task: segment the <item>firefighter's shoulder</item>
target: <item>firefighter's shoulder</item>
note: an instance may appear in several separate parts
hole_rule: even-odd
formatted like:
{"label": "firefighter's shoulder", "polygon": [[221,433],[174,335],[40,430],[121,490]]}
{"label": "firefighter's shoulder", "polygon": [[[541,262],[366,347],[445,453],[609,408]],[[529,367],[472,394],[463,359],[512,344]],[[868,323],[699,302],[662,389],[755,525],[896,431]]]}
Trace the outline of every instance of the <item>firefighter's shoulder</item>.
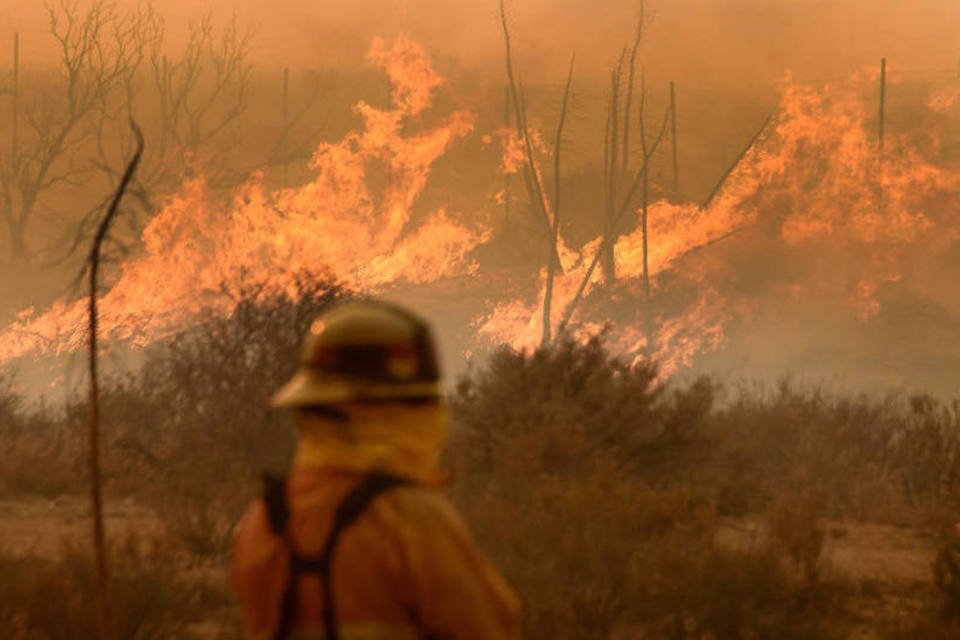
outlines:
{"label": "firefighter's shoulder", "polygon": [[481,551],[462,516],[443,491],[429,487],[410,486],[400,488],[385,497],[378,511],[387,527],[397,538],[402,551],[406,586],[414,596],[420,619],[438,637],[487,639],[520,637],[521,607],[519,600],[502,576]]}

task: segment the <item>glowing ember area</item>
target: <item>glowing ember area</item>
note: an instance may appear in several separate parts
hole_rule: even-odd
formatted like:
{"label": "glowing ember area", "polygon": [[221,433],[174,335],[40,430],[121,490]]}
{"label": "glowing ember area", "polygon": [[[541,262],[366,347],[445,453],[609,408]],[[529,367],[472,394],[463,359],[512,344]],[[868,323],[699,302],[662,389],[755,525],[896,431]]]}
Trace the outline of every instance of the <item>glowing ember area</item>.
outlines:
{"label": "glowing ember area", "polygon": [[960,86],[953,85],[934,92],[927,100],[926,106],[932,110],[939,113],[943,113],[953,109],[960,99]]}
{"label": "glowing ember area", "polygon": [[[230,314],[240,294],[286,292],[296,296],[296,280],[304,275],[333,277],[341,286],[370,293],[397,282],[424,283],[476,270],[468,255],[486,236],[483,230],[470,228],[442,209],[414,221],[411,212],[427,183],[432,166],[456,140],[472,131],[472,117],[463,111],[452,114],[441,126],[409,135],[412,118],[430,108],[434,92],[443,82],[417,43],[402,38],[391,44],[375,39],[368,55],[370,62],[384,70],[392,83],[392,109],[379,109],[362,102],[355,106],[364,126],[346,135],[340,142],[321,144],[312,158],[313,180],[299,187],[268,192],[260,175],[255,175],[226,202],[214,195],[203,177],[187,181],[144,229],[142,256],[122,264],[112,287],[101,299],[101,325],[107,338],[140,346],[169,333],[201,312]],[[75,349],[85,343],[85,299],[73,303],[61,302],[42,313],[24,312],[0,337],[0,361],[35,352],[58,353]],[[374,194],[369,173],[376,169],[389,176],[386,185]]]}
{"label": "glowing ember area", "polygon": [[[883,311],[877,296],[884,286],[905,284],[933,298],[920,271],[933,257],[945,253],[960,236],[956,215],[960,172],[935,165],[905,141],[888,135],[883,154],[877,142],[875,110],[863,102],[870,80],[862,77],[840,86],[829,85],[819,89],[799,85],[785,78],[777,119],[728,179],[719,195],[705,208],[693,204],[651,203],[648,209],[650,301],[643,299],[643,236],[639,219],[634,231],[620,237],[615,246],[618,281],[605,286],[598,268],[590,279],[569,326],[574,332],[606,325],[611,342],[629,357],[655,356],[665,376],[691,363],[697,354],[723,346],[729,327],[771,305],[834,303],[858,322],[869,322]],[[532,349],[541,341],[545,272],[540,272],[541,287],[535,299],[505,301],[476,323],[479,335]],[[559,326],[600,243],[599,238],[577,251],[561,251],[565,273],[558,277],[553,294],[552,327]],[[761,256],[759,248],[770,253],[770,274],[752,257],[750,274],[742,269],[747,254]],[[517,153],[513,146],[505,145],[507,158]]]}

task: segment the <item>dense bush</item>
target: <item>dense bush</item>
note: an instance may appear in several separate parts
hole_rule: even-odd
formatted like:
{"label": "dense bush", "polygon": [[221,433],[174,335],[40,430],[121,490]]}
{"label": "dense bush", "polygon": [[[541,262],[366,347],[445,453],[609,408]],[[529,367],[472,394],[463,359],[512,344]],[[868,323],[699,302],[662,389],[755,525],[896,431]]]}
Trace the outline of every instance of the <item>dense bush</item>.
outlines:
{"label": "dense bush", "polygon": [[[455,494],[486,548],[492,552],[525,599],[528,638],[650,637],[655,638],[845,638],[864,622],[854,603],[861,595],[859,586],[831,574],[821,560],[825,542],[824,516],[896,521],[922,504],[946,504],[954,487],[952,444],[959,434],[954,409],[923,399],[840,397],[785,381],[774,388],[746,386],[725,391],[713,380],[699,379],[685,385],[658,385],[655,366],[645,363],[629,365],[608,353],[599,339],[580,344],[570,341],[529,354],[503,349],[461,381],[451,402],[456,424],[450,455],[451,464],[466,469]],[[747,547],[718,542],[725,517],[759,516],[761,538]],[[922,619],[899,620],[897,629],[919,629]],[[938,634],[946,622],[922,627]]]}
{"label": "dense bush", "polygon": [[51,496],[75,490],[79,486],[81,457],[83,452],[76,437],[72,437],[70,430],[62,419],[58,420],[51,412],[41,409],[28,409],[18,395],[14,393],[9,380],[0,377],[0,448],[4,453],[0,463],[0,495],[24,493]]}
{"label": "dense bush", "polygon": [[502,465],[512,454],[540,455],[536,470],[547,472],[578,469],[584,460],[597,457],[633,468],[647,467],[654,462],[649,456],[673,450],[678,445],[691,444],[713,406],[715,387],[703,378],[687,388],[668,392],[657,382],[657,366],[644,362],[632,365],[610,355],[599,337],[582,344],[566,338],[550,349],[540,349],[531,354],[503,348],[493,354],[488,363],[461,380],[451,401],[457,431],[454,436],[456,449],[463,455],[456,461],[481,474]]}
{"label": "dense bush", "polygon": [[142,372],[130,387],[116,387],[107,414],[114,427],[115,462],[121,466],[115,479],[121,486],[155,508],[189,550],[200,555],[222,556],[227,551],[234,523],[254,492],[253,482],[261,470],[286,468],[295,435],[287,412],[272,411],[268,399],[298,366],[303,335],[320,311],[341,295],[335,287],[304,281],[295,302],[283,294],[264,296],[244,291],[230,317],[211,316],[157,346],[149,352]]}
{"label": "dense bush", "polygon": [[581,345],[570,340],[529,355],[503,349],[460,383],[451,403],[456,423],[450,461],[468,469],[455,495],[483,541],[525,598],[527,638],[740,637],[836,637],[809,616],[824,614],[835,602],[829,599],[801,600],[808,584],[788,571],[789,551],[769,546],[741,551],[716,544],[717,507],[689,480],[719,436],[709,429],[717,414],[717,386],[704,378],[682,388],[665,388],[658,384],[656,367],[646,363],[630,365],[607,353],[599,339]]}
{"label": "dense bush", "polygon": [[[144,364],[138,374],[108,381],[100,397],[104,447],[103,465],[108,493],[133,496],[156,511],[183,545],[198,555],[224,557],[238,515],[256,490],[254,484],[261,470],[285,468],[295,436],[287,413],[270,410],[269,397],[297,368],[303,336],[318,313],[341,295],[335,286],[303,280],[294,301],[285,294],[266,295],[256,290],[238,293],[233,313],[227,317],[210,314],[183,331],[151,346],[143,356]],[[0,385],[0,442],[8,453],[0,463],[0,491],[54,495],[86,490],[86,398],[76,398],[59,414],[43,410],[23,411],[16,396]]]}

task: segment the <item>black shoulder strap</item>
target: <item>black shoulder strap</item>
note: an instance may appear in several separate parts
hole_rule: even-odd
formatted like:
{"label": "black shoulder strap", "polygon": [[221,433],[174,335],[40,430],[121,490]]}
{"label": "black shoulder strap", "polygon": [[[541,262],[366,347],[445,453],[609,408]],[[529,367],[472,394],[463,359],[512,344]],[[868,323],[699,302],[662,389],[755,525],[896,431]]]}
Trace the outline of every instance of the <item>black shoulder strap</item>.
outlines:
{"label": "black shoulder strap", "polygon": [[289,517],[289,509],[286,498],[286,477],[268,473],[264,473],[262,477],[263,485],[263,497],[271,530],[277,535],[284,535]]}
{"label": "black shoulder strap", "polygon": [[[315,556],[304,556],[297,554],[286,531],[286,524],[289,517],[289,510],[285,498],[285,483],[281,482],[278,492],[276,481],[270,483],[265,480],[265,499],[272,529],[286,540],[290,553],[290,571],[282,602],[280,619],[273,640],[284,640],[289,634],[296,603],[296,589],[298,578],[305,573],[319,573],[323,583],[325,640],[339,640],[332,582],[332,557],[337,544],[344,531],[362,515],[368,505],[379,495],[395,487],[409,484],[409,480],[381,472],[373,472],[363,477],[336,509],[330,531],[320,554]],[[283,506],[271,505],[271,500],[276,501],[278,494]]]}

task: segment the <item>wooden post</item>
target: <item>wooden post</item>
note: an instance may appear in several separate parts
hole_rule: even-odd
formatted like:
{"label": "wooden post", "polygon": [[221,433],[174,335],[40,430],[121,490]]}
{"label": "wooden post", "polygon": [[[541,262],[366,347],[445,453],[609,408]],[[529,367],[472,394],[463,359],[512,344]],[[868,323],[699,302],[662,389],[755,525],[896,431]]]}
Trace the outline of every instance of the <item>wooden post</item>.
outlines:
{"label": "wooden post", "polygon": [[[647,354],[652,352],[653,338],[650,303],[649,248],[648,218],[649,198],[649,162],[644,161],[642,173],[642,196],[641,217],[642,239],[643,282],[644,302],[644,330],[647,337]],[[646,95],[645,84],[645,72],[641,76],[641,90],[642,94],[640,114],[640,134],[643,154],[645,159],[649,158],[650,152],[646,137],[645,116],[645,99]],[[672,109],[672,82],[671,84],[671,111]]]}
{"label": "wooden post", "polygon": [[285,188],[288,184],[288,162],[287,151],[288,147],[287,142],[289,134],[289,67],[285,67],[283,71],[282,104],[283,133],[281,143],[281,154],[283,185]]}
{"label": "wooden post", "polygon": [[616,65],[611,71],[611,93],[608,120],[607,141],[605,148],[606,164],[605,168],[606,188],[606,216],[604,228],[604,241],[600,244],[604,251],[601,265],[604,278],[604,287],[610,287],[616,282],[616,265],[614,249],[617,227],[614,221],[616,214],[616,199],[618,191],[618,175],[620,152],[620,91],[626,50],[624,48]]}
{"label": "wooden post", "polygon": [[[511,218],[511,197],[512,175],[504,171],[504,228],[509,229]],[[508,132],[512,127],[510,87],[506,84],[504,99],[504,126]]]}
{"label": "wooden post", "polygon": [[169,110],[172,101],[171,90],[172,85],[169,75],[169,64],[167,55],[163,55],[162,60],[160,87],[161,117],[160,154],[161,160],[166,161],[167,138],[170,134],[170,124],[173,117]]}
{"label": "wooden post", "polygon": [[885,102],[886,68],[886,58],[882,58],[881,63],[880,96],[879,121],[879,129],[878,133],[879,137],[879,150],[882,156],[884,144],[885,106]]}
{"label": "wooden post", "polygon": [[18,162],[19,110],[19,98],[20,53],[19,38],[19,33],[14,33],[13,50],[12,111],[11,158],[11,162],[15,167]]}
{"label": "wooden post", "polygon": [[672,153],[672,166],[673,172],[672,189],[674,200],[679,200],[679,186],[678,153],[676,113],[675,84],[673,80],[670,83],[670,109],[671,131]]}

